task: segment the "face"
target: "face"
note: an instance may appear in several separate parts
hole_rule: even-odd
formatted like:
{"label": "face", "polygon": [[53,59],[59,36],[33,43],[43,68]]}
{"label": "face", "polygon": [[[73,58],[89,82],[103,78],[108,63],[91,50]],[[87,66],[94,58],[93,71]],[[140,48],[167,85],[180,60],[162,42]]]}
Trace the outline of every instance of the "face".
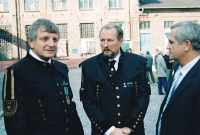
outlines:
{"label": "face", "polygon": [[45,29],[42,27],[41,27],[37,30],[37,34],[36,37],[34,41],[29,40],[29,43],[32,49],[32,50],[37,56],[46,61],[51,58],[55,56],[57,51],[58,43],[58,34],[53,33],[45,32]]}
{"label": "face", "polygon": [[175,37],[176,32],[178,28],[173,28],[170,33],[169,38],[169,42],[167,48],[168,50],[169,48],[169,55],[170,59],[171,59],[175,60],[180,61],[185,52],[185,42],[184,42],[181,44],[179,44]]}
{"label": "face", "polygon": [[109,59],[111,59],[115,58],[118,53],[119,53],[120,47],[123,43],[123,39],[122,39],[118,41],[117,36],[117,32],[115,28],[110,28],[112,29],[103,29],[100,34],[100,43],[103,55]]}

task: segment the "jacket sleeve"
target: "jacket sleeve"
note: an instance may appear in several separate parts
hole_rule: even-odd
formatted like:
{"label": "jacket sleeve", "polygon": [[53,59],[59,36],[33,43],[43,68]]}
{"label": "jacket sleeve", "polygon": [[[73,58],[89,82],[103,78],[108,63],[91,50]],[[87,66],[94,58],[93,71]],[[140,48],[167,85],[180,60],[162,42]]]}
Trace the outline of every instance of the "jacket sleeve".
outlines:
{"label": "jacket sleeve", "polygon": [[146,76],[146,72],[145,71],[141,73],[137,83],[137,87],[136,91],[138,91],[138,96],[137,94],[136,99],[137,97],[135,107],[133,108],[131,116],[126,120],[125,125],[126,126],[132,129],[132,131],[136,130],[137,129],[139,124],[142,123],[146,113],[149,103],[150,94],[151,88],[150,90],[150,85],[147,80]]}
{"label": "jacket sleeve", "polygon": [[162,58],[161,61],[161,65],[164,71],[167,72],[167,68],[164,58]]}
{"label": "jacket sleeve", "polygon": [[197,107],[196,114],[196,119],[197,117],[196,121],[196,125],[195,123],[196,127],[196,135],[199,135],[200,133],[200,93],[199,91],[197,98],[197,102],[196,109]]}
{"label": "jacket sleeve", "polygon": [[4,76],[3,88],[2,93],[3,91],[3,104],[4,118],[6,131],[8,135],[13,135],[17,133],[18,134],[22,135],[26,135],[26,120],[27,122],[26,115],[27,111],[26,106],[27,98],[28,98],[25,93],[25,88],[24,83],[20,78],[14,71],[13,69],[7,69]]}
{"label": "jacket sleeve", "polygon": [[83,67],[82,70],[82,74],[81,85],[80,94],[80,98],[83,104],[84,109],[87,115],[91,122],[100,132],[104,133],[113,125],[107,121],[104,114],[98,106],[98,97],[96,97],[96,94],[98,87],[95,81],[88,78],[84,71]]}

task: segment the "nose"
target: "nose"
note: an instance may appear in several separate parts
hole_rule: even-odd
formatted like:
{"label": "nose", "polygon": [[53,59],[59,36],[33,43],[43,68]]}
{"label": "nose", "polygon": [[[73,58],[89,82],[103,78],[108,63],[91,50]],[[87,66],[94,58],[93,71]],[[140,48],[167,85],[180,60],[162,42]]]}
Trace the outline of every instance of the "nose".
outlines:
{"label": "nose", "polygon": [[170,49],[171,45],[170,46],[170,42],[168,42],[167,47],[167,49]]}
{"label": "nose", "polygon": [[103,44],[104,44],[104,47],[108,47],[108,43],[106,39]]}
{"label": "nose", "polygon": [[48,45],[51,46],[55,46],[55,43],[53,39],[50,39]]}

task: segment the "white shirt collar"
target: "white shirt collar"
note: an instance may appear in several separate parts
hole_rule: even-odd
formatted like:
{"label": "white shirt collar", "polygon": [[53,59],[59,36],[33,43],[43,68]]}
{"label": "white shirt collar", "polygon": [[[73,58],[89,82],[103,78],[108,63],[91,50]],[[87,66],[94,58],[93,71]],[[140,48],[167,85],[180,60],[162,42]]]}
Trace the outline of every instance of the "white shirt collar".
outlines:
{"label": "white shirt collar", "polygon": [[[46,61],[45,61],[40,58],[30,49],[29,54],[33,57],[38,60],[46,63]],[[51,60],[50,58],[47,62],[51,64]]]}
{"label": "white shirt collar", "polygon": [[184,66],[182,68],[180,64],[179,67],[183,76],[185,76],[189,71],[197,62],[200,58],[200,56],[197,57]]}

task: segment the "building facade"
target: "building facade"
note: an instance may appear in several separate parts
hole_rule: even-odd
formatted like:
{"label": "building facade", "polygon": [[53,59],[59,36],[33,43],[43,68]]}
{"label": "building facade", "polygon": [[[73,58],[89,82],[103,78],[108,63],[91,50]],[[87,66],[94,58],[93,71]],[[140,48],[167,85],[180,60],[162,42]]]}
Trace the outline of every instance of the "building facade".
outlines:
{"label": "building facade", "polygon": [[[99,32],[102,26],[111,23],[121,26],[124,31],[124,44],[122,45],[122,49],[132,48],[134,53],[144,52],[148,49],[153,56],[155,53],[155,47],[164,50],[166,47],[167,41],[167,37],[169,33],[169,27],[175,22],[183,20],[193,20],[199,22],[200,20],[200,8],[196,7],[188,8],[184,6],[180,8],[172,7],[163,7],[162,4],[156,6],[158,7],[151,7],[154,3],[149,0],[144,1],[149,1],[148,3],[138,0],[0,0],[0,61],[20,59],[24,57],[29,49],[29,46],[27,42],[27,32],[30,25],[36,20],[42,18],[49,19],[58,25],[60,32],[61,38],[59,42],[58,52],[56,58],[63,59],[85,59],[101,53],[101,49],[99,43]],[[163,2],[167,0],[159,0]]]}

